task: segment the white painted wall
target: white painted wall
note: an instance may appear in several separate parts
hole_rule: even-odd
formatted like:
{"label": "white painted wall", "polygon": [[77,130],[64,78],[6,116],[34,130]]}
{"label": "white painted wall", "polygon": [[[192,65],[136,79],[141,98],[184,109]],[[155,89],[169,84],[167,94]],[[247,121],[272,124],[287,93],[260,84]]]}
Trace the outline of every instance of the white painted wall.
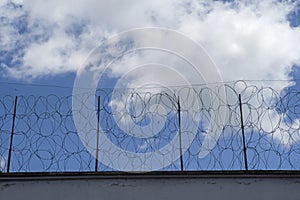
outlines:
{"label": "white painted wall", "polygon": [[225,175],[191,175],[187,176],[177,175],[162,176],[158,175],[153,176],[151,175],[108,176],[94,175],[74,175],[64,176],[45,176],[41,177],[37,176],[5,177],[0,177],[0,200],[76,200],[128,200],[152,200],[156,199],[171,200],[182,200],[195,199],[204,200],[208,199],[229,200],[257,200],[261,199],[282,200],[296,200],[300,199],[300,176],[262,175],[252,175],[248,176],[241,175],[235,176]]}

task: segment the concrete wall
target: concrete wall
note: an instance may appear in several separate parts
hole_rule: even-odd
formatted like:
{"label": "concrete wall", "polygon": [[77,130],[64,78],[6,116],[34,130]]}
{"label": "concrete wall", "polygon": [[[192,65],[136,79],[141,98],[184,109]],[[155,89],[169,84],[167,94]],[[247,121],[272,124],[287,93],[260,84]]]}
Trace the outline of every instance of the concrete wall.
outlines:
{"label": "concrete wall", "polygon": [[244,172],[192,172],[188,173],[162,173],[140,174],[75,174],[75,173],[61,174],[23,174],[0,175],[0,200],[65,200],[69,199],[74,200],[92,200],[96,199],[103,200],[127,199],[134,200],[147,200],[162,199],[166,200],[209,199],[216,199],[221,200],[225,199],[236,200],[256,200],[260,199],[285,200],[289,199],[294,200],[300,199],[300,174],[296,172],[277,173],[275,172],[255,172],[244,174]]}

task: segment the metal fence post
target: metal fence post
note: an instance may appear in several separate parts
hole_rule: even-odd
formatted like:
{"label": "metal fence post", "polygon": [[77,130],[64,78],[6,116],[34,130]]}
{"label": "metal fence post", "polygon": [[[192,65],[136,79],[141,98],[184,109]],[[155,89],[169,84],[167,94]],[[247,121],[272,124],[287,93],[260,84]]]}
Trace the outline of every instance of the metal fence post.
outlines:
{"label": "metal fence post", "polygon": [[10,143],[8,156],[7,173],[11,172],[10,171],[11,159],[12,152],[13,142],[13,138],[15,125],[16,113],[17,101],[18,97],[17,96],[15,97],[14,106],[13,118],[11,132]]}
{"label": "metal fence post", "polygon": [[95,172],[99,171],[98,170],[98,164],[99,148],[99,137],[100,121],[100,96],[98,96],[97,112],[97,132],[96,147],[96,151],[95,166]]}
{"label": "metal fence post", "polygon": [[182,146],[182,142],[181,127],[181,109],[180,102],[180,98],[178,95],[178,126],[179,138],[180,154],[180,163],[181,171],[183,171],[184,170],[183,163]]}
{"label": "metal fence post", "polygon": [[242,139],[243,145],[244,161],[245,169],[247,172],[248,168],[247,155],[246,149],[245,136],[244,128],[243,115],[242,105],[241,94],[239,94],[239,99],[240,115],[241,123]]}

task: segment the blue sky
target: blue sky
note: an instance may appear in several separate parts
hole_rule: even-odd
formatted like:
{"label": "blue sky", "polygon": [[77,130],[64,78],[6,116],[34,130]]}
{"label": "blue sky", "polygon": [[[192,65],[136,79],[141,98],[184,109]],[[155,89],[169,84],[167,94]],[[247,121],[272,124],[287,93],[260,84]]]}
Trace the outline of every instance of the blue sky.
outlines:
{"label": "blue sky", "polygon": [[[72,9],[68,5],[68,1],[52,1],[45,4],[37,1],[7,0],[0,3],[0,23],[1,27],[0,36],[0,89],[7,94],[20,95],[22,91],[39,93],[43,94],[55,92],[60,87],[61,93],[71,94],[77,71],[83,65],[91,51],[99,45],[105,39],[117,33],[135,28],[147,27],[152,26],[173,29],[187,35],[203,46],[217,65],[224,81],[245,80],[292,80],[296,82],[294,88],[298,88],[298,83],[300,56],[300,49],[297,44],[300,40],[300,1],[274,1],[270,0],[262,1],[204,1],[182,0],[161,2],[156,0],[150,3],[131,1],[125,4],[115,1],[108,3],[104,1],[77,1]],[[100,87],[113,87],[115,81],[106,79],[101,82]],[[289,84],[274,84],[274,88],[280,91]],[[40,89],[41,85],[47,85],[46,89]],[[51,85],[58,86],[51,89]],[[136,13],[131,15],[133,9]]]}
{"label": "blue sky", "polygon": [[[70,1],[72,0],[42,2],[37,0],[0,0],[0,87],[1,95],[25,95],[32,94],[40,96],[51,94],[57,94],[58,96],[71,95],[77,71],[83,64],[94,49],[106,39],[118,33],[135,28],[152,27],[158,27],[172,29],[180,32],[203,46],[216,64],[224,81],[247,80],[281,80],[281,82],[268,82],[269,86],[282,93],[286,88],[300,90],[300,1],[252,0],[239,1],[185,0],[162,0],[144,1],[130,0],[125,2],[120,0],[109,1],[87,0]],[[115,66],[110,72],[109,76],[103,78],[99,84],[99,88],[113,87],[125,69]],[[135,57],[124,61],[123,68],[140,62]],[[150,73],[150,78],[158,82],[160,77]],[[256,82],[259,86],[262,82]]]}
{"label": "blue sky", "polygon": [[[155,26],[173,29],[181,32],[195,40],[205,47],[209,54],[219,67],[225,81],[230,80],[247,79],[251,80],[260,79],[290,79],[289,76],[296,78],[298,70],[291,70],[299,63],[299,48],[296,44],[299,40],[299,4],[296,0],[291,3],[267,0],[262,2],[258,1],[239,1],[244,3],[237,3],[233,1],[202,1],[184,0],[146,3],[131,1],[125,4],[117,1],[110,2],[88,0],[90,1],[77,1],[72,9],[68,5],[68,1],[63,1],[47,3],[41,3],[37,1],[1,1],[1,14],[0,21],[1,25],[0,42],[1,82],[18,82],[22,83],[72,86],[77,69],[81,66],[91,51],[106,38],[116,33],[130,29],[151,26]],[[132,10],[136,10],[135,16],[131,15]],[[278,49],[271,53],[271,48]],[[50,12],[44,12],[49,8]],[[108,17],[108,12],[112,13]]]}
{"label": "blue sky", "polygon": [[[115,1],[108,3],[104,1],[78,1],[71,9],[67,1],[44,3],[24,0],[26,1],[1,1],[1,38],[0,42],[1,46],[0,58],[1,64],[1,82],[15,82],[44,84],[54,84],[72,86],[76,71],[84,62],[91,51],[106,38],[119,32],[134,28],[153,26],[168,28],[179,31],[195,40],[205,47],[209,54],[219,67],[225,81],[243,79],[289,79],[289,76],[295,76],[297,70],[292,70],[292,66],[296,66],[299,61],[299,50],[297,46],[299,35],[299,5],[298,1],[277,3],[271,0],[261,1],[241,1],[237,3],[233,1],[201,1],[185,0],[145,3],[132,1],[126,4]],[[270,49],[278,49],[271,54]],[[276,68],[276,72],[272,72],[272,68]],[[133,16],[132,10],[137,11]],[[46,12],[48,8],[53,12]],[[112,12],[112,17],[107,13]]]}

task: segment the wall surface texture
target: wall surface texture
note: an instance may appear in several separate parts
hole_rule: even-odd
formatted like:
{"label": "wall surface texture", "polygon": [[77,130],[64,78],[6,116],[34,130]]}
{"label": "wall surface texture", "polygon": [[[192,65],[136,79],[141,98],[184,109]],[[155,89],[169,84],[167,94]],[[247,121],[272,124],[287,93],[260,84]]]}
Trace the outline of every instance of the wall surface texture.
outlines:
{"label": "wall surface texture", "polygon": [[197,199],[201,200],[212,199],[221,200],[225,199],[236,200],[256,200],[260,199],[285,200],[289,199],[294,200],[300,199],[300,174],[291,172],[282,173],[270,172],[251,173],[233,172],[228,173],[214,172],[200,173],[162,173],[140,174],[77,174],[73,173],[63,174],[20,174],[0,175],[0,200],[65,200],[69,199],[74,200],[120,200],[141,200],[139,199],[148,200],[160,199],[169,200],[178,200]]}

